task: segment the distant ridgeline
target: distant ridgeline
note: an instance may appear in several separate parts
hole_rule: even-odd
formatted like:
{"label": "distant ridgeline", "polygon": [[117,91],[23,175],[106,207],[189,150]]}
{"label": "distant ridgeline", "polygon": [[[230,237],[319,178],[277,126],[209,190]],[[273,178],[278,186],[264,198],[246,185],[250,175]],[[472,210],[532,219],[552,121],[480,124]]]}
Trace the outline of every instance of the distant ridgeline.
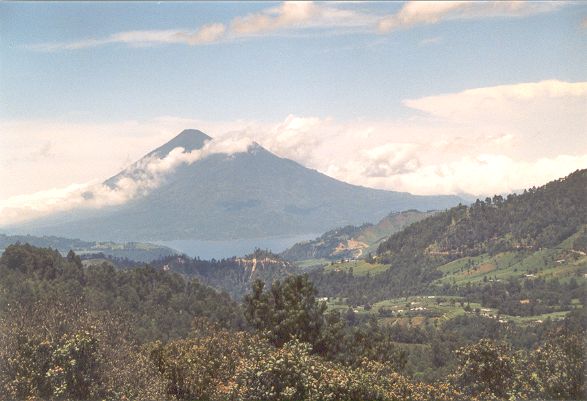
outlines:
{"label": "distant ridgeline", "polygon": [[376,276],[367,275],[356,276],[341,267],[311,273],[322,295],[344,297],[357,304],[425,292],[458,293],[465,285],[489,283],[495,287],[503,286],[505,281],[533,279],[537,282],[556,280],[567,282],[570,278],[584,282],[587,271],[587,170],[579,170],[565,178],[551,182],[539,188],[532,188],[519,195],[495,196],[484,201],[478,200],[469,207],[461,205],[436,214],[413,224],[394,234],[380,244],[377,250],[376,263],[388,266],[382,271],[377,271]]}
{"label": "distant ridgeline", "polygon": [[127,259],[137,262],[147,262],[176,254],[178,252],[168,247],[147,243],[130,242],[126,243],[104,242],[85,241],[77,239],[71,239],[54,236],[10,235],[0,234],[0,253],[11,244],[29,244],[38,247],[56,249],[64,255],[73,249],[78,255],[87,256],[96,255],[110,257],[116,259]]}

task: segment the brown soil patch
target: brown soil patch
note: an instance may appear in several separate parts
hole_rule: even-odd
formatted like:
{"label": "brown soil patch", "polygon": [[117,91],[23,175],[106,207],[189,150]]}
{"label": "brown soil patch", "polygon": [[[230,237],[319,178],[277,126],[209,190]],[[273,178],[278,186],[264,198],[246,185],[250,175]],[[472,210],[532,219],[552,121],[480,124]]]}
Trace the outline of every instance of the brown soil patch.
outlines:
{"label": "brown soil patch", "polygon": [[465,271],[463,275],[470,275],[482,273],[487,273],[492,271],[495,270],[495,265],[490,263],[485,263],[480,265],[479,265],[469,271],[469,272]]}

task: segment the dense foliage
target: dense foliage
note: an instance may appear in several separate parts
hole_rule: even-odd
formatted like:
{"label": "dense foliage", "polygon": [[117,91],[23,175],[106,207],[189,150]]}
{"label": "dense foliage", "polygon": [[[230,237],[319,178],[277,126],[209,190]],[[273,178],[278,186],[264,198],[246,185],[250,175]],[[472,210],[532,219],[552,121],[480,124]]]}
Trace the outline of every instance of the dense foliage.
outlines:
{"label": "dense foliage", "polygon": [[378,254],[414,252],[445,255],[449,257],[459,255],[474,255],[493,250],[517,249],[521,247],[541,248],[556,245],[587,223],[587,179],[587,170],[578,170],[567,177],[549,183],[539,188],[532,188],[519,195],[511,194],[504,198],[498,195],[483,201],[478,200],[469,207],[459,206],[414,224],[402,231],[393,235],[379,247]]}
{"label": "dense foliage", "polygon": [[279,256],[268,251],[256,249],[252,254],[239,258],[232,258],[216,260],[202,260],[198,258],[190,258],[184,255],[167,257],[155,262],[154,266],[170,270],[187,276],[196,278],[203,283],[227,292],[233,299],[240,300],[249,292],[254,281],[259,280],[268,284],[296,273],[297,269],[294,265],[284,260]]}
{"label": "dense foliage", "polygon": [[0,320],[0,399],[6,400],[35,399],[115,400],[128,399],[165,399],[164,382],[146,355],[139,348],[132,334],[132,329],[124,315],[114,312],[90,312],[79,304],[39,301],[29,305],[15,305],[2,309]]}
{"label": "dense foliage", "polygon": [[[179,256],[168,257],[147,266],[112,258],[105,262],[84,261],[72,251],[64,258],[58,251],[19,244],[8,246],[0,260],[0,400],[26,399],[133,400],[285,401],[304,400],[358,401],[363,400],[467,400],[586,399],[587,292],[583,275],[586,240],[586,171],[579,171],[566,178],[517,196],[499,197],[441,212],[390,237],[381,245],[376,261],[388,263],[390,268],[376,275],[355,276],[350,270],[317,271],[301,277],[295,267],[271,252],[259,250],[242,258],[206,261]],[[493,259],[493,274],[457,283],[449,271],[468,278],[476,260],[488,261],[491,255],[502,255]],[[412,294],[450,310],[451,317],[414,305]],[[497,277],[520,260],[527,261],[527,270]],[[557,273],[563,261],[573,274],[538,274],[546,267]],[[243,305],[204,284],[226,290]],[[377,300],[386,300],[375,308]]]}
{"label": "dense foliage", "polygon": [[177,274],[154,269],[149,266],[121,271],[106,263],[100,265],[83,268],[80,258],[72,252],[65,258],[55,250],[35,248],[29,245],[10,245],[0,259],[0,308],[5,308],[9,305],[20,305],[29,306],[38,301],[49,303],[58,300],[65,304],[80,304],[92,311],[121,311],[132,317],[135,332],[141,341],[183,337],[189,332],[193,318],[197,316],[205,316],[226,325],[238,326],[241,320],[239,308],[225,293],[220,293],[193,280],[187,281]]}
{"label": "dense foliage", "polygon": [[[152,400],[161,399],[227,401],[282,400],[471,400],[515,398],[520,399],[581,399],[585,394],[585,311],[579,308],[563,322],[547,322],[531,332],[538,340],[519,346],[509,340],[520,336],[521,328],[493,326],[485,318],[464,316],[460,322],[453,319],[440,327],[410,328],[380,327],[375,319],[356,315],[352,310],[327,312],[308,276],[291,276],[268,287],[258,280],[239,309],[224,295],[170,272],[145,267],[119,271],[105,265],[83,268],[79,257],[72,252],[65,259],[55,251],[16,244],[5,251],[0,261],[0,399]],[[423,348],[417,359],[429,353],[441,374],[423,381],[408,376],[405,365],[416,363],[406,346]],[[238,327],[240,310],[250,324],[248,332]]]}

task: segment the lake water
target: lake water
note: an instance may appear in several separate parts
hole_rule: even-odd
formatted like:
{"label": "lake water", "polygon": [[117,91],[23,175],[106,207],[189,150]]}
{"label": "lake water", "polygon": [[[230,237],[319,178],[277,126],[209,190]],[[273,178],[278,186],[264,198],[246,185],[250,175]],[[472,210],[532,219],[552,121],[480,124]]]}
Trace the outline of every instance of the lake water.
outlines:
{"label": "lake water", "polygon": [[275,253],[280,253],[298,242],[316,238],[321,234],[314,233],[285,237],[278,237],[247,239],[225,240],[221,241],[201,240],[184,240],[162,241],[156,242],[157,244],[167,246],[193,257],[199,256],[202,259],[217,259],[226,258],[234,256],[243,256],[252,252],[257,248],[263,249],[267,249]]}

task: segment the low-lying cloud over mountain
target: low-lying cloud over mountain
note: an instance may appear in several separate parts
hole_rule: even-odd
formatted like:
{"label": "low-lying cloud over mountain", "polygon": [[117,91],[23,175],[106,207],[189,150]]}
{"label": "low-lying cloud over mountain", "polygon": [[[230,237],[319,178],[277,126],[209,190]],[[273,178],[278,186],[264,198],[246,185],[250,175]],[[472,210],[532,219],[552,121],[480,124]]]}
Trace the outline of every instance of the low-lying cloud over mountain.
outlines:
{"label": "low-lying cloud over mountain", "polygon": [[52,213],[65,212],[76,209],[98,209],[109,206],[121,205],[137,197],[146,195],[152,190],[160,186],[168,174],[172,174],[181,164],[190,165],[195,162],[214,154],[224,154],[229,155],[240,152],[246,152],[253,143],[246,138],[237,138],[230,137],[216,141],[201,142],[202,148],[186,149],[180,146],[172,147],[163,156],[156,150],[125,169],[122,173],[104,183],[84,185],[72,185],[60,190],[43,191],[30,196],[15,196],[4,202],[0,211],[3,225],[17,223],[48,215]]}
{"label": "low-lying cloud over mountain", "polygon": [[8,230],[20,233],[55,234],[73,238],[129,240],[147,239],[151,240],[202,239],[218,240],[293,235],[320,232],[341,224],[358,224],[379,219],[391,210],[418,209],[422,210],[441,209],[455,205],[463,200],[453,196],[417,196],[405,193],[378,190],[355,186],[335,180],[290,160],[278,157],[247,138],[228,137],[215,141],[200,131],[186,130],[169,142],[151,152],[115,176],[100,184],[85,188],[73,188],[61,198],[34,199],[42,208],[36,210],[34,204],[18,203],[5,216],[17,218],[47,216],[17,225],[9,226]]}

